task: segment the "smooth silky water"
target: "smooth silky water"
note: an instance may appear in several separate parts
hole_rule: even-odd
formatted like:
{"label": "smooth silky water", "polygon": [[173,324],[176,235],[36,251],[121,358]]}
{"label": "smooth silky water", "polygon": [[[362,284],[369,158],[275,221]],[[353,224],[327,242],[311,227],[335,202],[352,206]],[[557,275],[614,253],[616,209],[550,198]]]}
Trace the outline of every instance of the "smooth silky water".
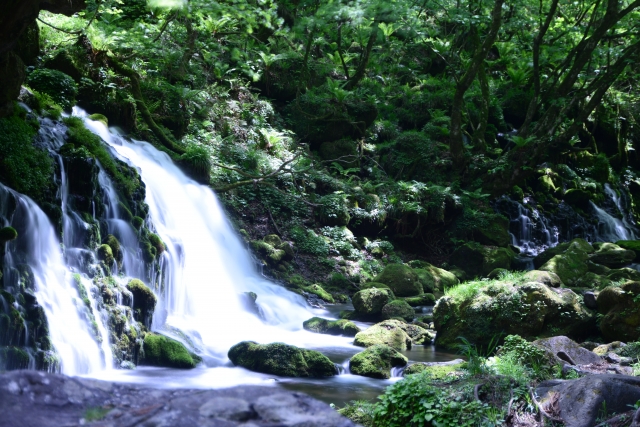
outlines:
{"label": "smooth silky water", "polygon": [[[385,387],[399,379],[379,380],[348,374],[348,358],[364,349],[352,345],[354,339],[307,332],[302,327],[302,322],[314,316],[336,319],[337,311],[311,307],[304,298],[268,280],[260,274],[244,243],[233,229],[213,191],[189,178],[172,162],[167,154],[159,151],[147,142],[129,140],[98,122],[89,120],[85,112],[75,107],[74,115],[84,118],[87,127],[102,138],[119,158],[138,169],[146,188],[146,201],[149,206],[148,226],[165,242],[167,249],[161,256],[159,277],[143,277],[144,266],[135,253],[135,244],[124,241],[132,255],[125,258],[122,274],[138,277],[153,289],[159,299],[150,329],[173,337],[192,347],[204,359],[204,364],[193,370],[141,367],[134,370],[96,370],[89,374],[95,378],[166,388],[221,388],[244,384],[256,384],[303,391],[329,403],[341,404],[356,399],[372,399],[382,393]],[[244,339],[262,343],[283,342],[308,349],[319,350],[342,368],[340,375],[325,379],[286,378],[252,372],[232,365],[226,356],[230,347]],[[404,353],[413,361],[444,361],[454,359],[455,355],[438,352],[432,347],[418,346]],[[121,238],[128,226],[118,221],[111,183],[105,175],[99,179],[105,189],[113,218],[110,223],[115,235]],[[248,291],[255,292],[263,320],[244,309],[239,296]],[[371,324],[358,323],[365,328]]]}

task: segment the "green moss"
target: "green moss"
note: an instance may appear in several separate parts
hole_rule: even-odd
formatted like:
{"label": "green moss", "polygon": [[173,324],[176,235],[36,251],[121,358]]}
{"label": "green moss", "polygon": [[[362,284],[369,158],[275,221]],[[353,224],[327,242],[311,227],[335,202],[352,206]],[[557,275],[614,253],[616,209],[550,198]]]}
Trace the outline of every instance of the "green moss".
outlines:
{"label": "green moss", "polygon": [[89,117],[89,119],[94,121],[98,121],[102,123],[106,126],[108,126],[108,118],[105,116],[101,114],[95,113],[96,114],[91,114]]}
{"label": "green moss", "polygon": [[150,242],[156,250],[156,255],[157,257],[161,255],[166,249],[166,246],[159,236],[155,234],[151,233],[148,237]]}
{"label": "green moss", "polygon": [[184,345],[172,339],[160,335],[152,334],[146,334],[143,346],[144,354],[143,363],[148,365],[166,367],[185,369],[195,368],[196,362]]}
{"label": "green moss", "polygon": [[400,264],[391,264],[386,266],[382,272],[374,279],[375,282],[379,282],[386,285],[398,296],[415,296],[423,293],[423,286],[417,274],[410,267]]}
{"label": "green moss", "polygon": [[316,295],[322,299],[323,300],[330,303],[335,303],[333,296],[323,289],[321,285],[319,284],[314,284],[310,286],[303,289],[308,292]]}
{"label": "green moss", "polygon": [[337,371],[334,364],[325,356],[316,351],[303,349],[282,343],[260,344],[248,341],[244,341],[233,346],[228,352],[228,356],[234,365],[241,366],[253,371],[289,377],[326,377],[335,375]]}
{"label": "green moss", "polygon": [[351,373],[358,375],[374,378],[386,379],[390,378],[390,371],[393,366],[405,366],[409,360],[406,357],[393,348],[383,344],[372,346],[361,352],[353,356],[350,360],[349,366]]}
{"label": "green moss", "polygon": [[0,119],[0,181],[19,192],[27,195],[37,200],[41,199],[51,186],[53,171],[53,162],[46,152],[35,147],[32,142],[36,131],[21,117],[16,115]]}
{"label": "green moss", "polygon": [[406,301],[402,300],[396,300],[388,303],[381,309],[382,318],[385,319],[400,318],[409,321],[413,320],[415,316],[415,311]]}
{"label": "green moss", "polygon": [[294,226],[290,231],[291,237],[298,249],[302,252],[318,256],[327,256],[329,248],[327,244],[323,238],[319,236],[312,230],[308,230],[301,226]]}
{"label": "green moss", "polygon": [[74,116],[63,119],[68,128],[67,133],[68,142],[77,148],[82,147],[86,148],[100,163],[106,171],[115,181],[117,186],[123,190],[127,196],[131,196],[139,185],[136,181],[125,176],[120,170],[116,162],[108,151],[100,138],[85,127],[82,119]]}
{"label": "green moss", "polygon": [[335,320],[329,320],[317,317],[314,317],[302,323],[304,329],[312,332],[333,335],[339,335],[352,337],[362,330],[352,322],[345,319]]}
{"label": "green moss", "polygon": [[104,243],[110,247],[114,258],[120,264],[123,260],[123,253],[121,248],[120,243],[115,236],[111,235],[108,235]]}
{"label": "green moss", "polygon": [[144,223],[144,219],[140,217],[136,216],[134,216],[131,221],[131,223],[135,229],[139,230],[142,227]]}
{"label": "green moss", "polygon": [[365,289],[358,292],[352,297],[354,308],[359,315],[371,316],[372,315],[378,315],[382,312],[382,308],[387,304],[392,301],[395,297],[392,290],[388,289],[371,288]]}
{"label": "green moss", "polygon": [[103,244],[98,247],[97,251],[97,254],[98,260],[104,262],[105,264],[106,265],[110,267],[114,262],[114,257],[113,252],[110,246],[106,244]]}
{"label": "green moss", "polygon": [[319,202],[320,205],[316,212],[319,220],[323,225],[334,226],[346,226],[350,220],[350,215],[346,204],[346,200],[343,194],[333,194],[322,197]]}
{"label": "green moss", "polygon": [[139,322],[148,323],[144,321],[150,319],[157,303],[157,298],[151,289],[144,284],[141,280],[135,279],[130,280],[126,286],[133,296],[133,304],[134,316]]}
{"label": "green moss", "polygon": [[450,376],[457,374],[461,375],[465,363],[450,365],[436,364],[415,363],[405,368],[404,375],[409,375],[421,373],[425,373],[424,375],[428,376],[431,381],[442,381],[452,377]]}
{"label": "green moss", "polygon": [[426,293],[419,296],[413,297],[407,297],[403,299],[408,305],[413,307],[420,306],[431,305],[435,304],[436,299],[433,293]]}
{"label": "green moss", "polygon": [[406,324],[400,321],[392,319],[393,320],[387,320],[372,326],[364,331],[357,334],[354,341],[355,346],[369,347],[380,344],[385,344],[400,351],[406,350],[411,347],[412,340],[404,329]]}
{"label": "green moss", "polygon": [[12,227],[5,227],[1,229],[0,230],[0,243],[3,243],[8,241],[15,240],[18,236],[18,234],[16,230]]}

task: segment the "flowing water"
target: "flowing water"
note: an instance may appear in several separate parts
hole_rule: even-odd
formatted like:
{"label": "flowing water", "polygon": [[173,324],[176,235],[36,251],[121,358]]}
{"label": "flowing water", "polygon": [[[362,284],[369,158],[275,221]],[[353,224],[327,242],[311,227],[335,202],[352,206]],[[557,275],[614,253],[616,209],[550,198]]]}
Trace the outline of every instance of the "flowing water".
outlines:
{"label": "flowing water", "polygon": [[[57,237],[51,221],[34,201],[0,184],[0,227],[11,226],[17,230],[20,238],[8,243],[5,259],[3,280],[6,288],[19,287],[19,268],[24,265],[28,266],[33,278],[35,295],[46,314],[52,344],[59,356],[62,373],[70,375],[86,374],[106,369],[110,353],[106,357],[89,327],[90,310],[84,305],[73,283],[73,279],[64,261],[60,242]],[[15,204],[15,208],[10,216],[3,210]]]}
{"label": "flowing water", "polygon": [[[230,347],[244,339],[262,343],[283,342],[305,348],[319,350],[339,366],[348,366],[347,359],[363,349],[352,345],[353,339],[312,333],[302,329],[302,322],[314,316],[336,318],[335,314],[321,308],[312,308],[305,299],[266,279],[258,270],[244,243],[230,225],[216,196],[208,187],[196,183],[173,164],[168,155],[157,150],[149,143],[127,139],[100,123],[89,120],[83,110],[75,109],[74,114],[84,118],[87,127],[107,142],[116,156],[139,170],[142,179],[146,186],[146,202],[149,207],[149,225],[166,244],[167,249],[161,256],[158,273],[147,271],[135,252],[134,235],[130,245],[126,244],[128,223],[118,220],[116,213],[111,213],[110,230],[119,237],[124,246],[130,248],[130,261],[124,261],[122,274],[142,278],[159,297],[152,324],[152,329],[182,341],[203,357],[205,365],[191,371],[157,368],[138,368],[133,371],[120,370],[92,373],[93,377],[165,387],[189,387],[200,388],[225,387],[241,384],[277,385],[291,389],[304,391],[329,402],[342,403],[354,399],[372,399],[397,378],[386,381],[370,379],[349,374],[347,369],[341,369],[342,375],[327,379],[302,379],[278,378],[233,367],[226,356]],[[419,346],[405,353],[413,361],[436,361],[451,360],[454,355],[436,352],[434,348]],[[245,309],[240,298],[244,292],[256,292],[261,317]],[[106,176],[101,179],[110,213],[117,205]]]}

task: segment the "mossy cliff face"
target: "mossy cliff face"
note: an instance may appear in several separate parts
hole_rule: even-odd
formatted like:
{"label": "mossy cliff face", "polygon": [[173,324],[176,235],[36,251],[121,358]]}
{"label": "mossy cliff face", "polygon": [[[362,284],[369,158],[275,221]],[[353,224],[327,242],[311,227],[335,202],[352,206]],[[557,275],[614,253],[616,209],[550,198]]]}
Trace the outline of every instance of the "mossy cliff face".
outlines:
{"label": "mossy cliff face", "polygon": [[303,349],[282,343],[258,344],[254,342],[245,341],[233,346],[229,351],[228,356],[234,365],[241,366],[253,371],[289,377],[329,377],[337,374],[337,370],[334,364],[327,357],[316,351]]}

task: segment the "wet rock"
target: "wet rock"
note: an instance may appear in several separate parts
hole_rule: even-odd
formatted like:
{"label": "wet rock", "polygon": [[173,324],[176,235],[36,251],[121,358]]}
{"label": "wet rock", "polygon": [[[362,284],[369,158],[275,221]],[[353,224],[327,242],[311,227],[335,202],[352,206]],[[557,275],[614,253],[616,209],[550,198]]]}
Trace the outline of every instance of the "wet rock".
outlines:
{"label": "wet rock", "polygon": [[488,275],[494,269],[499,268],[510,269],[512,260],[516,256],[510,249],[487,246],[483,246],[475,242],[470,242],[455,250],[450,258],[450,262],[464,271],[469,278],[484,276]]}
{"label": "wet rock", "polygon": [[[301,393],[288,392],[268,387],[243,386],[218,390],[162,390],[131,386],[32,371],[17,371],[0,376],[0,427],[57,427],[63,425],[109,426],[116,427],[144,425],[183,427],[214,426],[218,427],[253,426],[263,426],[356,427],[351,421],[341,416],[327,405]],[[88,412],[92,414],[92,418],[87,417]]]}
{"label": "wet rock", "polygon": [[609,341],[618,341],[631,342],[640,340],[640,304],[637,303],[640,293],[640,282],[628,282],[619,287],[611,286],[606,288],[598,294],[597,301],[598,309],[599,313],[603,315],[600,322],[600,329],[604,338]]}
{"label": "wet rock", "polygon": [[380,315],[383,307],[394,299],[394,295],[392,291],[387,289],[371,288],[359,291],[352,298],[353,305],[356,312],[359,315],[369,316]]}
{"label": "wet rock", "polygon": [[157,298],[151,289],[138,279],[131,279],[126,286],[126,287],[131,293],[133,297],[133,310],[134,318],[146,325],[150,325],[154,310],[157,302]]}
{"label": "wet rock", "polygon": [[397,350],[403,350],[410,349],[412,344],[411,338],[404,329],[406,324],[397,320],[387,320],[372,326],[364,331],[359,333],[355,336],[354,345],[358,346],[367,347],[380,344],[385,344]]}
{"label": "wet rock", "polygon": [[419,296],[413,297],[407,297],[403,300],[412,307],[423,306],[431,306],[435,304],[436,300],[434,294],[430,293],[426,293]]}
{"label": "wet rock", "polygon": [[608,413],[624,413],[640,399],[640,378],[631,376],[603,374],[605,375],[590,375],[574,380],[551,380],[542,382],[535,391],[543,405],[553,402],[554,406],[558,408],[558,416],[563,420],[566,427],[589,427],[594,426],[602,408],[606,407]]}
{"label": "wet rock", "polygon": [[282,343],[260,344],[249,341],[244,341],[232,346],[227,355],[234,365],[243,367],[253,371],[289,377],[327,377],[336,375],[337,371],[335,365],[327,357],[316,351],[304,349]]}
{"label": "wet rock", "polygon": [[556,363],[563,364],[567,363],[571,365],[585,365],[602,363],[602,358],[595,353],[588,350],[572,340],[565,336],[556,336],[551,338],[536,340],[532,344],[544,350]]}
{"label": "wet rock", "polygon": [[303,327],[304,329],[312,332],[333,335],[339,335],[353,337],[362,330],[352,322],[345,319],[335,320],[330,320],[317,317],[314,317],[303,322]]}
{"label": "wet rock", "polygon": [[186,348],[182,343],[167,337],[160,335],[148,333],[144,339],[144,356],[141,361],[141,364],[164,367],[178,368],[183,369],[189,369],[194,368],[200,360],[194,357]]}
{"label": "wet rock", "polygon": [[381,314],[383,319],[401,318],[407,321],[412,321],[415,317],[415,311],[406,301],[400,300],[396,300],[388,303],[382,308]]}
{"label": "wet rock", "polygon": [[421,294],[424,292],[423,285],[415,271],[409,267],[401,264],[389,264],[384,269],[374,280],[376,282],[382,283],[388,286],[396,296],[403,297],[416,296]]}
{"label": "wet rock", "polygon": [[590,292],[585,292],[583,295],[583,299],[586,307],[592,309],[597,309],[597,294],[593,292],[589,291]]}
{"label": "wet rock", "polygon": [[373,378],[388,379],[391,375],[391,368],[397,366],[406,366],[408,359],[403,355],[393,348],[387,345],[380,344],[369,347],[365,350],[353,356],[350,360],[349,367],[350,371],[354,374]]}
{"label": "wet rock", "polygon": [[536,270],[526,272],[522,280],[541,283],[550,287],[559,288],[557,287],[562,287],[563,283],[559,276],[553,272]]}
{"label": "wet rock", "polygon": [[451,295],[440,298],[434,308],[434,324],[437,331],[436,344],[453,349],[458,342],[458,337],[462,336],[478,345],[487,345],[491,339],[499,334],[510,335],[516,334],[529,340],[544,336],[551,336],[561,334],[583,339],[595,332],[595,314],[585,307],[577,294],[567,288],[552,288],[537,282],[492,281],[479,288],[475,294],[455,296]]}
{"label": "wet rock", "polygon": [[597,251],[589,256],[590,260],[595,263],[604,265],[608,267],[620,267],[630,263],[635,259],[636,255],[634,251],[630,250],[624,249],[617,245],[612,243],[603,243]]}

